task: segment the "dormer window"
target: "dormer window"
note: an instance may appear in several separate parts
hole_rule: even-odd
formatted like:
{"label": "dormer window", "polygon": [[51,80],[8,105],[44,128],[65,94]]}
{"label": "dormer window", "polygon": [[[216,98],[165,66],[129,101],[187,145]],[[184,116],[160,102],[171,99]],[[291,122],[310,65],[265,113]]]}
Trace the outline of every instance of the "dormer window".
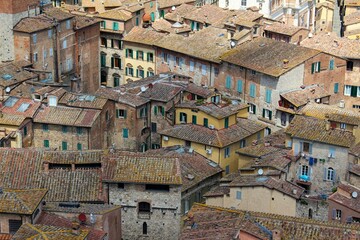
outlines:
{"label": "dormer window", "polygon": [[57,97],[55,96],[49,96],[48,99],[48,105],[51,106],[57,106]]}

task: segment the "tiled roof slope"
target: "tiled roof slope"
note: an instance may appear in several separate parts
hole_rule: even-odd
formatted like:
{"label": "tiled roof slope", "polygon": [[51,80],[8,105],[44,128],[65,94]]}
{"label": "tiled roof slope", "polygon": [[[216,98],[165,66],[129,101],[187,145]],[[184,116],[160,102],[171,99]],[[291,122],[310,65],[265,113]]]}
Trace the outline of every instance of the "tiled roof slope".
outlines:
{"label": "tiled roof slope", "polygon": [[345,16],[344,19],[344,24],[345,26],[355,24],[360,22],[360,12],[356,11],[350,14]]}
{"label": "tiled roof slope", "polygon": [[[4,105],[1,109],[2,112],[5,113],[13,115],[17,115],[26,117],[31,118],[33,117],[40,106],[42,104],[39,102],[34,101],[31,99],[23,98],[19,98],[11,97],[9,101],[15,101],[12,99],[18,99],[14,105],[12,107],[5,104]],[[25,106],[28,106],[26,109]],[[25,109],[25,111],[22,110]]]}
{"label": "tiled roof slope", "polygon": [[43,199],[47,193],[47,189],[29,189],[25,190],[21,189],[2,189],[2,193],[0,193],[0,213],[16,214],[27,215],[32,215]]}
{"label": "tiled roof slope", "polygon": [[61,21],[72,18],[75,16],[66,11],[61,9],[61,8],[52,7],[50,8],[45,8],[44,11],[45,15],[46,15],[51,18],[58,20],[56,21]]}
{"label": "tiled roof slope", "polygon": [[[230,50],[224,53],[220,58],[224,61],[266,74],[271,76],[278,77],[304,62],[310,58],[320,53],[319,51],[299,46],[262,37],[258,37],[253,40],[245,42]],[[286,68],[283,67],[283,62],[285,59],[289,61]]]}
{"label": "tiled roof slope", "polygon": [[[300,198],[304,191],[304,189],[290,182],[281,179],[277,179],[272,177],[267,176],[249,175],[241,175],[239,174],[232,182],[227,185],[230,187],[255,187],[260,186],[265,187],[271,190],[274,189],[293,198],[298,199]],[[295,194],[294,195],[293,190],[297,190]]]}
{"label": "tiled roof slope", "polygon": [[33,17],[29,17],[21,19],[14,27],[14,31],[21,32],[30,33],[37,32],[43,30],[52,28],[54,25],[54,24],[51,19],[50,19],[43,15],[39,15],[41,16]]}
{"label": "tiled roof slope", "polygon": [[12,113],[4,113],[0,115],[0,124],[7,125],[16,126],[20,126],[26,118],[25,116],[10,114]]}
{"label": "tiled roof slope", "polygon": [[351,132],[338,129],[334,129],[326,130],[326,121],[312,117],[309,117],[300,115],[296,115],[290,124],[287,128],[285,132],[292,137],[294,137],[328,144],[340,146],[350,148],[355,142],[355,138]]}
{"label": "tiled roof slope", "polygon": [[102,110],[107,101],[106,98],[98,97],[90,95],[79,95],[72,93],[68,92],[63,95],[59,101],[60,104],[63,104],[67,106],[92,109],[97,109]]}
{"label": "tiled roof slope", "polygon": [[70,240],[83,240],[87,239],[87,235],[89,234],[89,230],[80,229],[78,234],[74,234],[72,228],[67,228],[45,225],[25,223],[20,228],[12,238],[14,240],[32,239],[41,240],[54,240],[59,239]]}
{"label": "tiled roof slope", "polygon": [[37,79],[37,75],[33,73],[23,70],[18,64],[21,62],[12,62],[8,63],[1,63],[0,66],[0,85],[4,87],[9,86],[16,84],[18,84],[24,81],[33,79]]}
{"label": "tiled roof slope", "polygon": [[127,21],[133,18],[131,12],[128,11],[123,9],[113,9],[104,12],[98,15],[97,17],[105,19],[110,19],[122,21],[126,22]]}
{"label": "tiled roof slope", "polygon": [[213,103],[205,103],[200,105],[196,104],[196,101],[190,101],[188,102],[184,102],[177,105],[176,106],[176,107],[181,108],[186,108],[197,109],[218,119],[222,119],[229,116],[236,114],[242,109],[248,108],[248,104],[236,104],[238,105],[232,104],[224,106],[220,106]]}
{"label": "tiled roof slope", "polygon": [[165,14],[164,18],[167,20],[173,21],[176,22],[176,21],[181,22],[183,21],[183,18],[182,18],[185,14],[190,12],[197,8],[196,7],[196,6],[184,3],[177,7],[176,8],[175,10]]}
{"label": "tiled roof slope", "polygon": [[117,209],[121,209],[121,206],[118,206],[106,204],[94,204],[80,203],[80,207],[75,208],[71,207],[69,207],[59,206],[59,202],[46,202],[46,204],[43,208],[44,211],[51,212],[57,212],[78,213],[82,213],[89,214],[91,213],[99,215],[107,213]]}
{"label": "tiled roof slope", "polygon": [[349,168],[349,172],[353,173],[359,176],[360,176],[360,165],[356,164],[350,164]]}
{"label": "tiled roof slope", "polygon": [[75,18],[75,27],[76,29],[80,29],[85,28],[98,23],[100,22],[100,19],[95,18],[91,17],[83,16],[76,15]]}
{"label": "tiled roof slope", "polygon": [[151,28],[133,27],[129,33],[123,38],[123,41],[138,43],[150,45],[155,45],[161,38],[165,37],[165,34],[155,31]]}
{"label": "tiled roof slope", "polygon": [[[241,222],[245,217],[252,220],[252,222],[257,222],[271,231],[277,230],[281,232],[281,239],[288,240],[300,240],[304,239],[315,240],[329,240],[350,239],[351,235],[356,239],[360,237],[360,225],[350,224],[341,224],[333,222],[328,222],[318,221],[310,219],[263,213],[228,209],[224,208],[209,206],[203,204],[195,203],[187,216],[193,216],[194,220],[193,222],[197,223],[197,228],[185,228],[182,230],[181,239],[201,239],[202,236],[206,236],[205,239],[218,239],[212,236],[218,231],[216,227],[220,221],[220,223],[225,223],[226,230],[232,229],[237,230],[232,233],[235,233],[239,230]],[[237,224],[233,224],[234,220],[235,219],[241,220]],[[251,234],[254,230],[249,228],[248,230]],[[234,235],[229,235],[233,238]]]}
{"label": "tiled roof slope", "polygon": [[[188,189],[200,183],[210,177],[222,172],[222,169],[215,163],[203,156],[195,152],[190,153],[183,148],[179,146],[174,146],[176,147],[172,147],[157,149],[150,150],[145,153],[148,155],[153,155],[169,157],[174,157],[178,158],[181,167],[182,183],[182,192],[184,192]],[[189,173],[193,178],[189,179]]]}
{"label": "tiled roof slope", "polygon": [[170,83],[158,82],[154,84],[153,84],[151,88],[150,87],[140,94],[140,96],[146,98],[157,101],[167,102],[171,100],[172,99],[183,90],[183,87],[178,86]]}
{"label": "tiled roof slope", "polygon": [[250,120],[246,119],[238,118],[238,122],[228,128],[222,129],[221,130],[211,129],[202,126],[190,124],[185,124],[177,125],[171,128],[161,131],[160,134],[185,140],[199,143],[204,144],[209,146],[220,147],[224,147],[241,140],[264,129],[266,126],[260,123]]}
{"label": "tiled roof slope", "polygon": [[81,164],[100,163],[103,152],[102,150],[89,150],[80,152],[76,151],[44,151],[42,157],[42,158],[44,162],[61,164],[73,164],[71,163]]}
{"label": "tiled roof slope", "polygon": [[103,88],[99,88],[95,94],[104,98],[110,99],[116,102],[118,102],[129,105],[135,107],[143,105],[149,102],[150,100],[146,98],[139,96],[139,95],[126,92],[121,92],[120,90],[116,89]]}
{"label": "tiled roof slope", "polygon": [[[354,198],[351,194],[354,192],[360,193],[360,188],[357,187],[352,185],[346,184],[340,184],[337,189],[339,189],[329,197],[328,200],[331,201],[335,202],[353,210],[359,213],[360,213],[360,198],[358,197]],[[341,190],[341,192],[338,191]]]}
{"label": "tiled roof slope", "polygon": [[[42,212],[39,218],[36,223],[41,225],[54,226],[69,229],[73,227],[72,222],[72,221],[66,218],[51,213],[43,212]],[[86,240],[102,240],[106,237],[106,232],[97,229],[86,227],[88,226],[80,225],[80,229],[87,230],[90,232],[87,236]]]}
{"label": "tiled roof slope", "polygon": [[168,7],[177,6],[181,4],[192,3],[196,2],[194,1],[196,0],[158,0],[159,8],[164,8]]}
{"label": "tiled roof slope", "polygon": [[103,181],[109,182],[137,183],[142,184],[146,183],[159,184],[165,184],[180,185],[182,184],[181,177],[181,172],[179,160],[175,158],[154,156],[147,156],[139,154],[124,154],[116,157],[110,157],[103,162],[103,173],[104,171]]}
{"label": "tiled roof slope", "polygon": [[280,94],[280,95],[296,107],[298,107],[302,106],[306,104],[311,100],[317,99],[330,96],[330,95],[323,87],[319,86],[311,86],[304,89],[295,90]]}
{"label": "tiled roof slope", "polygon": [[341,122],[353,125],[360,125],[360,115],[358,112],[347,109],[337,107],[337,106],[328,105],[324,104],[318,104],[310,102],[301,109],[299,113],[303,114],[304,115],[314,117],[320,119],[327,119],[338,122]]}
{"label": "tiled roof slope", "polygon": [[[14,149],[2,148],[0,151],[0,182],[4,188],[28,189],[35,188],[41,188],[48,189],[48,193],[45,198],[48,201],[76,201],[97,202],[103,200],[99,193],[102,187],[101,176],[102,174],[100,169],[87,169],[76,168],[74,172],[70,169],[51,169],[47,172],[44,171],[44,162],[49,161],[46,157],[46,151],[29,149]],[[76,156],[72,162],[77,164]],[[79,161],[80,164],[84,162]]]}
{"label": "tiled roof slope", "polygon": [[278,23],[276,22],[270,25],[265,26],[264,30],[267,31],[278,33],[289,36],[295,35],[294,34],[301,30],[305,30],[309,31],[305,28],[297,27],[295,26],[282,23]]}
{"label": "tiled roof slope", "polygon": [[334,33],[330,33],[318,32],[320,33],[314,34],[312,38],[308,38],[301,42],[302,46],[319,50],[339,57],[359,59],[360,57],[360,42],[357,40],[353,40],[343,37],[339,37]]}

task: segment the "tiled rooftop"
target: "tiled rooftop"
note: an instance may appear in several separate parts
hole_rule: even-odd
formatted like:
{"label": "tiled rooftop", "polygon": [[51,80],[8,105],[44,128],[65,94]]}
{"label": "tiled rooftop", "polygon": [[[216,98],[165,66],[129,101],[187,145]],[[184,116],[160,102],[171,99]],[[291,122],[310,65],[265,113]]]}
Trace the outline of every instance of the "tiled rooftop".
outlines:
{"label": "tiled rooftop", "polygon": [[[271,76],[278,77],[304,62],[310,58],[320,53],[319,51],[302,47],[296,45],[261,37],[258,37],[251,41],[247,41],[224,53],[220,58],[224,61],[266,74]],[[289,61],[286,68],[283,67],[283,63],[284,59]]]}
{"label": "tiled rooftop", "polygon": [[356,164],[350,164],[349,167],[349,172],[350,172],[359,176],[360,176],[360,165]]}
{"label": "tiled rooftop", "polygon": [[107,99],[106,98],[98,97],[92,95],[80,94],[76,94],[68,92],[63,95],[59,101],[59,103],[67,106],[74,107],[84,108],[93,109],[97,109],[102,110],[106,103],[107,103]]}
{"label": "tiled rooftop", "polygon": [[[256,212],[249,212],[238,210],[234,210],[217,207],[209,206],[202,204],[195,203],[190,211],[187,215],[188,220],[185,225],[196,223],[197,227],[196,228],[186,227],[182,229],[181,239],[232,239],[241,227],[241,222],[245,219],[249,219],[253,222],[256,222],[271,231],[277,230],[281,232],[281,239],[288,240],[292,239],[299,240],[304,239],[315,240],[327,240],[350,239],[351,233],[355,239],[360,237],[360,226],[358,225],[341,224],[333,222],[324,222],[305,218],[301,218]],[[247,227],[244,229],[247,230],[251,233],[259,233],[254,229]],[[233,233],[225,238],[221,238],[225,235],[220,231],[230,232]],[[217,232],[221,233],[219,237],[216,236]],[[264,235],[263,239],[266,239]]]}
{"label": "tiled rooftop", "polygon": [[12,62],[8,63],[1,63],[0,66],[0,85],[4,87],[11,86],[17,84],[18,84],[27,80],[32,80],[37,79],[37,75],[35,74],[22,69],[18,64],[20,62]]}
{"label": "tiled rooftop", "polygon": [[47,193],[47,189],[29,189],[25,190],[21,189],[10,189],[4,188],[0,194],[0,213],[15,214],[28,215],[32,215],[39,205]]}
{"label": "tiled rooftop", "polygon": [[199,86],[195,84],[190,82],[191,83],[186,84],[186,89],[184,91],[198,95],[204,98],[207,98],[213,95],[214,95],[214,91],[211,90],[205,87]]}
{"label": "tiled rooftop", "polygon": [[232,104],[224,106],[220,106],[213,103],[205,103],[200,105],[196,104],[196,101],[190,101],[188,102],[184,102],[177,105],[175,106],[178,108],[184,108],[197,109],[205,113],[218,119],[222,119],[229,116],[237,114],[241,109],[249,108],[247,104],[238,104],[236,105]]}
{"label": "tiled rooftop", "polygon": [[61,125],[73,126],[86,127],[91,127],[100,114],[100,110],[95,110],[87,109],[64,107],[60,106],[54,107],[48,107],[46,106],[39,110],[33,121],[36,123],[43,123]]}
{"label": "tiled rooftop", "polygon": [[132,13],[124,9],[122,9],[116,8],[118,9],[114,9],[106,11],[98,15],[97,17],[104,19],[109,19],[121,21],[125,22],[131,19],[132,19]]}
{"label": "tiled rooftop", "polygon": [[340,146],[349,148],[354,144],[355,138],[351,132],[338,129],[334,129],[326,130],[326,121],[321,119],[299,115],[296,115],[290,124],[287,128],[285,132],[290,135],[290,136],[307,140],[319,142],[327,144]]}
{"label": "tiled rooftop", "polygon": [[45,8],[44,11],[45,15],[46,15],[51,18],[58,20],[56,21],[61,21],[69,19],[74,17],[75,16],[66,11],[60,8],[52,7],[50,8]]}
{"label": "tiled rooftop", "polygon": [[3,113],[1,114],[0,115],[0,124],[4,125],[19,126],[21,125],[26,118],[25,116],[20,115],[16,115],[9,113]]}
{"label": "tiled rooftop", "polygon": [[360,12],[358,11],[356,11],[348,15],[345,15],[344,18],[344,25],[346,26],[358,23],[360,22]]}
{"label": "tiled rooftop", "polygon": [[[298,27],[295,26],[282,23],[278,23],[276,22],[269,25],[265,26],[264,30],[267,31],[281,34],[289,36],[292,36],[301,30],[305,30],[310,31],[304,28]],[[307,36],[303,36],[304,38]]]}
{"label": "tiled rooftop", "polygon": [[154,184],[163,184],[180,185],[182,184],[181,177],[181,171],[179,161],[178,159],[169,157],[151,156],[147,156],[139,154],[125,154],[114,157],[110,157],[103,162],[103,174],[104,172],[103,181],[108,182],[136,183],[143,184],[147,183]]}
{"label": "tiled rooftop", "polygon": [[292,104],[296,107],[298,107],[302,106],[306,104],[311,100],[313,100],[330,96],[330,95],[323,87],[314,85],[316,86],[310,86],[304,89],[295,90],[280,94],[281,96]]}
{"label": "tiled rooftop", "polygon": [[206,127],[197,125],[189,124],[185,124],[175,125],[174,127],[161,131],[160,134],[163,135],[185,140],[199,143],[210,146],[218,147],[222,148],[254,134],[264,129],[266,126],[260,123],[251,120],[239,118],[237,124],[231,126],[220,130],[213,130]]}
{"label": "tiled rooftop", "polygon": [[59,227],[46,225],[24,223],[12,238],[14,240],[32,239],[41,240],[53,240],[57,239],[86,240],[89,233],[89,230],[80,229],[78,234],[74,234],[72,229],[70,228]]}
{"label": "tiled rooftop", "polygon": [[75,17],[75,27],[76,29],[80,29],[91,26],[92,25],[96,24],[100,22],[100,20],[96,18],[84,16],[80,16],[78,15],[76,16]]}
{"label": "tiled rooftop", "polygon": [[71,207],[66,207],[58,205],[61,203],[57,202],[46,202],[46,204],[43,208],[44,211],[49,212],[56,212],[77,213],[83,213],[88,214],[92,213],[98,215],[102,215],[120,208],[120,206],[116,206],[107,204],[94,204],[80,203],[80,207],[75,207],[77,208]]}
{"label": "tiled rooftop", "polygon": [[[44,162],[48,162],[46,151],[29,149],[12,149],[2,148],[0,151],[0,182],[2,183],[2,187],[7,188],[25,189],[32,188],[43,188],[49,190],[45,198],[48,201],[78,201],[95,202],[103,200],[99,193],[102,187],[101,176],[102,174],[100,169],[87,169],[76,168],[75,171],[71,171],[71,164],[68,169],[51,169],[47,172],[44,171]],[[73,162],[76,161],[77,157],[74,157]],[[80,164],[84,162],[79,160]]]}
{"label": "tiled rooftop", "polygon": [[188,4],[181,4],[181,5],[175,8],[175,10],[165,14],[165,19],[168,20],[175,22],[182,22],[183,20],[182,16],[186,15],[185,14],[190,12],[196,9],[196,6]]}
{"label": "tiled rooftop", "polygon": [[52,28],[54,25],[53,21],[44,15],[40,15],[36,17],[29,17],[21,19],[14,27],[14,31],[30,33],[36,32],[47,29]]}
{"label": "tiled rooftop", "polygon": [[179,159],[181,169],[182,181],[182,192],[184,192],[188,189],[200,183],[208,178],[213,176],[222,172],[222,169],[215,163],[203,156],[195,152],[189,153],[184,147],[176,146],[172,147],[150,150],[145,153],[148,155],[153,155],[169,157],[175,157]]}
{"label": "tiled rooftop", "polygon": [[126,104],[135,107],[141,106],[149,102],[150,100],[144,97],[134,94],[126,92],[121,92],[120,90],[114,89],[105,88],[101,88],[97,90],[96,95],[110,99],[114,101]]}
{"label": "tiled rooftop", "polygon": [[196,1],[194,0],[158,0],[159,8],[160,9],[174,6],[176,7],[182,4],[188,4],[186,3],[192,4]]}
{"label": "tiled rooftop", "polygon": [[74,163],[79,164],[83,164],[100,163],[103,152],[102,150],[89,150],[85,151],[81,151],[83,152],[75,151],[44,151],[42,157],[43,161],[50,163],[65,164],[70,164]]}
{"label": "tiled rooftop", "polygon": [[357,40],[353,40],[343,37],[339,37],[334,33],[326,33],[320,32],[316,34],[314,34],[312,38],[308,38],[301,42],[302,46],[319,50],[339,57],[348,58],[352,58],[356,59],[360,58],[360,42]]}
{"label": "tiled rooftop", "polygon": [[360,188],[357,187],[352,185],[346,184],[341,184],[337,187],[337,191],[331,195],[327,200],[332,201],[351,209],[352,210],[358,212],[360,215],[360,198],[358,197],[355,198],[351,196],[353,192],[360,193]]}
{"label": "tiled rooftop", "polygon": [[183,90],[183,87],[178,86],[170,83],[161,82],[157,82],[149,87],[143,92],[138,96],[140,96],[152,100],[164,102],[167,102],[171,100]]}
{"label": "tiled rooftop", "polygon": [[[1,109],[2,112],[11,115],[17,115],[32,118],[41,104],[40,102],[36,102],[30,99],[24,98],[20,98],[10,97],[3,105]],[[16,103],[13,105],[14,101]]]}
{"label": "tiled rooftop", "polygon": [[224,197],[222,196],[226,195],[230,193],[230,188],[226,186],[218,186],[214,188],[213,187],[210,191],[206,192],[203,196],[206,198],[207,197]]}
{"label": "tiled rooftop", "polygon": [[300,113],[304,115],[313,117],[321,119],[325,119],[328,118],[332,121],[341,122],[353,125],[360,125],[360,115],[358,112],[351,110],[337,107],[337,106],[328,105],[324,104],[318,104],[310,102],[306,105],[300,110]]}
{"label": "tiled rooftop", "polygon": [[[298,200],[303,193],[304,189],[290,182],[281,179],[275,178],[269,176],[249,175],[241,175],[239,174],[232,182],[227,185],[227,186],[232,187],[255,187],[260,186],[265,187],[269,189],[274,189]],[[294,190],[296,190],[294,195],[293,189]]]}
{"label": "tiled rooftop", "polygon": [[156,44],[161,38],[165,37],[165,33],[160,33],[156,31],[151,28],[135,27],[133,27],[129,33],[123,38],[123,41],[137,43],[150,45],[151,46]]}
{"label": "tiled rooftop", "polygon": [[[51,213],[43,212],[42,212],[39,218],[36,223],[37,224],[51,226],[64,228],[69,229],[73,227],[72,222],[72,221],[66,218]],[[90,232],[87,236],[86,240],[103,240],[106,235],[106,232],[96,229],[87,227],[83,225],[80,225],[80,229],[85,230]]]}

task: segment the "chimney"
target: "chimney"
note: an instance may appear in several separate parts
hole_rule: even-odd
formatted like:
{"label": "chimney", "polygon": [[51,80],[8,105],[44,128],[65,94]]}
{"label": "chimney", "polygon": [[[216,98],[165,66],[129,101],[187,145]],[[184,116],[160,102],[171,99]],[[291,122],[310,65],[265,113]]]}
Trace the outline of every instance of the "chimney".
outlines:
{"label": "chimney", "polygon": [[284,59],[283,62],[283,68],[285,69],[289,68],[288,67],[289,60],[288,59]]}
{"label": "chimney", "polygon": [[49,162],[44,162],[43,164],[44,168],[44,172],[47,173],[49,172]]}
{"label": "chimney", "polygon": [[72,163],[71,166],[71,171],[75,171],[75,163]]}

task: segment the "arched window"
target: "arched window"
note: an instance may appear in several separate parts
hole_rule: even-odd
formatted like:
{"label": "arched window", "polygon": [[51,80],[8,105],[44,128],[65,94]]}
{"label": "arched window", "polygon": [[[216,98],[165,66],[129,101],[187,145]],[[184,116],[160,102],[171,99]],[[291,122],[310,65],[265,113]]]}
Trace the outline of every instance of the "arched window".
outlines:
{"label": "arched window", "polygon": [[139,213],[150,213],[150,203],[146,202],[140,202],[139,205]]}
{"label": "arched window", "polygon": [[147,224],[148,223],[144,222],[142,228],[143,226],[143,234],[146,235],[147,233]]}

